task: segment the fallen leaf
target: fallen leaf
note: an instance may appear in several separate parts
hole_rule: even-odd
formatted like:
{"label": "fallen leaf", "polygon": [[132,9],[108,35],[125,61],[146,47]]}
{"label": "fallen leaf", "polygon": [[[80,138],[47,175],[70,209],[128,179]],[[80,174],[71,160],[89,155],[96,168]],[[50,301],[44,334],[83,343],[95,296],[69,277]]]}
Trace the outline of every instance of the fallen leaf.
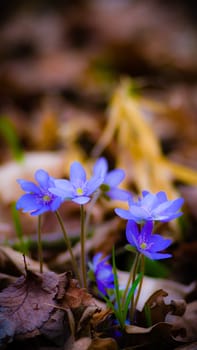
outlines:
{"label": "fallen leaf", "polygon": [[186,309],[184,314],[181,318],[175,314],[171,314],[167,315],[166,320],[171,323],[174,327],[179,328],[183,327],[186,331],[186,335],[184,336],[177,336],[177,339],[182,341],[189,342],[196,342],[197,340],[197,301],[193,301],[192,303],[187,304]]}
{"label": "fallen leaf", "polygon": [[[129,349],[129,345],[130,346],[142,348],[146,346],[151,344],[151,349],[155,348],[153,349],[159,348],[160,344],[164,344],[165,342],[165,349],[172,348],[172,345],[179,343],[180,344],[181,342],[176,341],[173,336],[172,332],[172,328],[173,328],[171,324],[165,322],[161,322],[151,327],[147,328],[132,326],[126,326],[125,330],[126,336],[125,334],[125,338],[122,339],[121,346],[125,345],[124,346],[124,349]],[[179,332],[182,332],[182,329],[180,329]]]}
{"label": "fallen leaf", "polygon": [[[137,309],[141,312],[143,308],[145,303],[148,299],[154,293],[158,290],[162,289],[167,293],[165,297],[165,302],[170,304],[171,300],[184,299],[191,293],[195,290],[196,286],[196,282],[193,282],[188,285],[183,284],[172,280],[159,278],[153,278],[148,276],[144,276],[143,282],[143,286],[141,291],[139,300],[137,305]],[[129,275],[129,273],[124,271],[118,271],[118,275],[120,284],[123,289],[126,285]]]}
{"label": "fallen leaf", "polygon": [[[80,335],[82,331],[84,336],[89,335],[90,329],[90,324],[89,322],[95,313],[99,310],[91,294],[88,293],[86,289],[78,287],[78,281],[70,279],[69,281],[69,285],[64,296],[61,306],[63,308],[71,310],[73,317],[71,318],[72,328],[75,329],[76,334]],[[87,325],[87,330],[86,328]]]}
{"label": "fallen leaf", "polygon": [[93,339],[90,345],[87,350],[118,350],[118,346],[116,341],[112,338],[103,338],[105,339],[100,338],[96,338],[94,339]]}
{"label": "fallen leaf", "polygon": [[[57,301],[55,300],[58,296],[58,287],[60,283],[59,276],[53,272],[45,272],[42,274],[27,271],[26,276],[19,277],[16,282],[11,285],[0,293],[0,322],[1,326],[0,327],[1,331],[0,344],[6,344],[16,338],[32,338],[41,334],[47,334],[51,335],[52,330],[53,337],[58,337],[60,333],[65,334],[64,329],[65,326],[63,321],[65,314],[63,311],[57,310]],[[64,285],[66,285],[66,274],[64,277]]]}
{"label": "fallen leaf", "polygon": [[182,316],[184,313],[186,309],[186,303],[184,300],[180,300],[176,301],[171,299],[171,303],[167,304],[165,301],[165,297],[169,294],[165,292],[165,291],[161,289],[157,291],[152,295],[150,297],[146,302],[142,311],[143,312],[137,312],[136,318],[136,322],[138,325],[146,327],[147,325],[147,320],[146,313],[148,309],[148,322],[151,323],[151,326],[158,323],[166,321],[166,317],[169,313],[175,315]]}

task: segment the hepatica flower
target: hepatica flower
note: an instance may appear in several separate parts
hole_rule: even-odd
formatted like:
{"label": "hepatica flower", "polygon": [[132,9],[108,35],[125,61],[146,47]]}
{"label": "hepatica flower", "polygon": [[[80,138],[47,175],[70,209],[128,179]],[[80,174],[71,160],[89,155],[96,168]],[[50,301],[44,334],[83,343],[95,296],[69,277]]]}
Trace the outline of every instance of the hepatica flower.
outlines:
{"label": "hepatica flower", "polygon": [[103,177],[95,175],[89,180],[87,180],[85,170],[79,162],[76,161],[71,164],[70,170],[70,180],[58,179],[54,181],[55,186],[50,188],[51,193],[61,197],[63,201],[64,200],[71,200],[76,203],[82,205],[87,203],[91,199],[91,195],[97,190],[103,181]]}
{"label": "hepatica flower", "polygon": [[102,253],[97,253],[93,258],[92,264],[90,264],[90,267],[94,274],[95,279],[98,289],[102,294],[106,295],[107,293],[107,289],[113,289],[114,287],[114,278],[112,266],[108,263],[109,256],[102,259]]}
{"label": "hepatica flower", "polygon": [[103,156],[96,161],[93,171],[95,176],[100,176],[104,178],[103,182],[100,188],[104,194],[108,197],[112,199],[116,199],[126,201],[128,200],[129,194],[128,192],[122,189],[119,189],[118,186],[123,180],[125,176],[124,170],[120,169],[115,169],[111,171],[108,172],[108,165],[107,161]]}
{"label": "hepatica flower", "polygon": [[45,212],[50,211],[56,211],[62,202],[61,198],[53,194],[49,191],[49,187],[55,186],[54,178],[50,176],[46,171],[40,169],[35,172],[35,178],[38,184],[28,181],[21,179],[17,180],[21,187],[26,193],[20,197],[16,204],[16,209],[21,209],[25,212],[31,212],[31,215],[36,216],[34,215],[39,215]]}
{"label": "hepatica flower", "polygon": [[172,254],[162,253],[158,253],[161,251],[167,248],[172,242],[172,241],[173,240],[164,238],[160,235],[153,233],[152,234],[153,224],[151,221],[146,222],[145,224],[140,231],[137,224],[133,221],[129,220],[126,227],[126,237],[131,246],[135,248],[138,252],[144,255],[153,260],[157,260],[161,259],[170,258]]}
{"label": "hepatica flower", "polygon": [[142,223],[145,221],[156,221],[167,222],[176,218],[177,218],[183,214],[179,211],[184,201],[182,198],[180,198],[173,200],[168,200],[165,192],[161,191],[156,194],[152,194],[147,191],[142,191],[142,198],[135,202],[132,198],[128,199],[129,206],[129,210],[126,210],[118,208],[115,209],[116,214],[123,218],[128,220],[132,220],[138,223]]}

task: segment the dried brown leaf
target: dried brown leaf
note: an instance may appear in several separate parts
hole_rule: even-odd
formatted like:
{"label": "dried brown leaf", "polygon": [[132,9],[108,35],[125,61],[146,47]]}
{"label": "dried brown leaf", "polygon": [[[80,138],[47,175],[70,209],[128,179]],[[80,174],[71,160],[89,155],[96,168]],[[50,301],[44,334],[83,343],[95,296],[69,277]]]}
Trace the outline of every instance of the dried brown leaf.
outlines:
{"label": "dried brown leaf", "polygon": [[[172,343],[170,344],[176,343],[172,334],[172,328],[173,328],[171,324],[164,322],[160,322],[153,326],[148,328],[139,327],[135,326],[126,326],[125,330],[126,334],[122,341],[124,345],[124,349],[126,349],[130,347],[128,346],[142,347],[146,345],[151,344],[151,348],[154,348],[163,342],[165,342],[167,348],[170,343]],[[181,329],[180,332],[182,331]]]}
{"label": "dried brown leaf", "polygon": [[59,337],[60,329],[63,333],[63,320],[65,313],[57,309],[56,297],[58,296],[58,290],[59,284],[64,283],[65,286],[67,281],[66,275],[64,276],[64,280],[59,280],[59,276],[53,272],[46,272],[41,274],[28,271],[26,275],[18,278],[18,280],[0,293],[0,300],[1,310],[0,317],[1,331],[0,342],[4,344],[11,341],[17,337],[24,339],[34,337],[43,334],[55,337]]}
{"label": "dried brown leaf", "polygon": [[112,338],[97,338],[93,339],[90,345],[87,350],[118,350],[118,346],[116,341]]}
{"label": "dried brown leaf", "polygon": [[177,300],[179,301],[172,300],[170,304],[166,304],[165,301],[165,297],[169,294],[162,290],[163,289],[157,291],[147,300],[141,313],[138,313],[137,320],[137,324],[142,326],[146,326],[147,324],[146,313],[147,308],[149,311],[149,317],[151,325],[158,324],[158,323],[166,321],[166,316],[170,313],[174,315],[177,315],[182,316],[184,313],[186,308],[186,304],[184,300]]}
{"label": "dried brown leaf", "polygon": [[177,336],[177,339],[182,341],[189,342],[193,342],[197,341],[197,301],[194,301],[194,302],[187,304],[186,309],[184,315],[181,316],[183,317],[176,316],[176,314],[169,314],[166,319],[166,320],[172,324],[174,328],[183,328],[187,331],[186,332],[185,336],[181,335]]}
{"label": "dried brown leaf", "polygon": [[66,310],[70,310],[68,315],[72,329],[75,329],[76,333],[81,334],[81,330],[84,336],[89,335],[90,329],[90,325],[89,321],[98,310],[98,307],[94,301],[93,297],[89,294],[85,288],[79,288],[77,281],[70,279],[68,288],[67,289],[64,298],[62,302],[61,307]]}

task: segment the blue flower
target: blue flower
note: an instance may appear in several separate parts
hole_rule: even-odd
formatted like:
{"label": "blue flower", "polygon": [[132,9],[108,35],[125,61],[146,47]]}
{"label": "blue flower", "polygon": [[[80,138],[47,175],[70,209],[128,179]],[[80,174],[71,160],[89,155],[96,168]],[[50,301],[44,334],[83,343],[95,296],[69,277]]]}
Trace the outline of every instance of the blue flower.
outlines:
{"label": "blue flower", "polygon": [[153,260],[157,260],[162,259],[169,258],[173,255],[165,253],[157,253],[160,251],[167,248],[172,242],[172,240],[170,239],[166,239],[159,235],[154,233],[155,234],[152,233],[153,227],[153,222],[149,221],[146,222],[142,228],[140,233],[138,226],[134,221],[130,220],[129,220],[126,227],[126,237],[131,246],[135,248],[138,252],[144,255]]}
{"label": "blue flower", "polygon": [[116,199],[126,201],[128,200],[129,194],[128,192],[124,190],[117,187],[123,180],[125,176],[124,170],[120,169],[115,169],[111,171],[108,172],[108,164],[106,159],[102,157],[96,161],[93,171],[96,177],[97,176],[102,176],[104,179],[103,183],[100,187],[106,196],[112,199]]}
{"label": "blue flower", "polygon": [[51,185],[50,191],[54,194],[61,197],[64,200],[71,200],[76,203],[82,205],[87,203],[91,199],[91,195],[97,190],[103,181],[103,177],[95,175],[89,180],[87,180],[85,170],[79,162],[76,161],[71,164],[70,170],[70,180],[58,179],[54,181],[55,185],[53,188]]}
{"label": "blue flower", "polygon": [[45,171],[40,169],[35,172],[35,178],[38,184],[38,185],[32,182],[21,179],[17,180],[21,187],[26,193],[20,197],[16,204],[16,209],[21,209],[25,212],[31,212],[31,215],[36,216],[34,215],[39,215],[45,212],[49,211],[53,211],[57,210],[60,205],[62,201],[61,198],[49,192],[49,187],[55,186],[54,181],[56,180]]}
{"label": "blue flower", "polygon": [[183,214],[180,211],[180,209],[183,204],[184,200],[180,198],[173,200],[168,200],[165,192],[161,191],[156,194],[152,194],[147,191],[142,191],[142,198],[136,202],[131,198],[128,199],[129,206],[129,210],[126,210],[118,208],[115,209],[116,214],[123,218],[128,220],[132,220],[138,223],[142,223],[145,221],[156,221],[158,220],[162,222],[167,222],[176,218],[177,218]]}
{"label": "blue flower", "polygon": [[98,289],[102,294],[106,295],[107,293],[106,289],[113,289],[114,287],[114,278],[112,266],[107,262],[109,258],[108,256],[102,259],[102,253],[97,253],[93,258],[92,264],[90,264],[91,268],[94,273],[95,279]]}

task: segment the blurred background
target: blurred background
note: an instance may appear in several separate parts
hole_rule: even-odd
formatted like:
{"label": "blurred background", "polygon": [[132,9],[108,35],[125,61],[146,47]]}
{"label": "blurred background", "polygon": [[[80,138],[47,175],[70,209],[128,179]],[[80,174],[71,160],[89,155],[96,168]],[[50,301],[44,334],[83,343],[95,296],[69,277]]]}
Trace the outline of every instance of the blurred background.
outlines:
{"label": "blurred background", "polygon": [[[131,99],[138,110],[140,116],[147,122],[160,146],[162,153],[169,161],[184,166],[174,170],[177,176],[169,177],[168,170],[165,176],[165,185],[171,195],[176,188],[185,199],[189,225],[186,231],[186,240],[193,244],[181,246],[176,256],[181,259],[185,256],[187,268],[193,266],[197,249],[195,235],[197,212],[196,206],[197,192],[196,188],[197,112],[197,36],[196,1],[128,0],[105,0],[79,1],[60,0],[30,1],[16,0],[9,1],[1,0],[0,5],[0,187],[0,213],[1,217],[0,232],[2,242],[16,237],[10,210],[11,206],[21,193],[16,182],[17,178],[32,178],[36,168],[45,168],[53,176],[60,177],[67,176],[70,162],[77,159],[86,163],[95,157],[95,146],[99,141],[108,120],[108,110],[111,99],[117,87],[125,79],[129,81]],[[129,180],[124,187],[140,190],[139,176],[134,172],[132,166],[135,162],[135,153],[132,159],[125,157],[113,134],[107,146],[100,149],[100,153],[108,158],[111,167],[124,164]],[[25,233],[34,234],[36,225],[34,219],[23,214],[21,218]],[[72,206],[67,212],[71,231],[76,232],[76,221],[75,210]],[[94,220],[98,222],[105,219],[106,215],[101,210],[94,213]],[[45,231],[56,230],[55,224],[46,218],[45,223]],[[146,133],[142,130],[142,139],[146,139]],[[158,179],[165,173],[161,170],[158,174]],[[192,280],[193,276],[189,277],[185,274],[184,279]]]}

